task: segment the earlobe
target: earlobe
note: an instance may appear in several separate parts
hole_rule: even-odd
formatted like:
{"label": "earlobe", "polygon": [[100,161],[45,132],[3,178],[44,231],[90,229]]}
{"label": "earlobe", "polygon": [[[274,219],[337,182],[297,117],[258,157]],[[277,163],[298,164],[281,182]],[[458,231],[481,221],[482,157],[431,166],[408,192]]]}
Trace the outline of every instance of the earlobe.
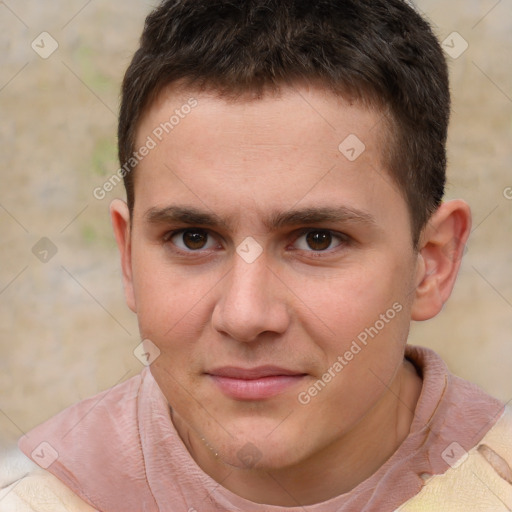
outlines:
{"label": "earlobe", "polygon": [[124,289],[126,301],[129,308],[136,313],[136,305],[133,284],[132,268],[131,247],[131,234],[130,213],[127,204],[123,201],[119,199],[114,199],[110,205],[110,212],[111,220],[115,237],[120,254]]}
{"label": "earlobe", "polygon": [[463,200],[453,200],[442,204],[432,216],[422,233],[418,258],[415,295],[411,313],[413,320],[426,320],[438,314],[449,297],[453,289],[471,227],[471,215],[469,206]]}

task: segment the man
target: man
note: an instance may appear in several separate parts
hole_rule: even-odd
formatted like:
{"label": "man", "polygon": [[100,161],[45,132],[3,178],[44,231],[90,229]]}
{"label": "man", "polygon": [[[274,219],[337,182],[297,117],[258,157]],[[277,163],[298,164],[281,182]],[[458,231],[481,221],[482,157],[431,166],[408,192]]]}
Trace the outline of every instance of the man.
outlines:
{"label": "man", "polygon": [[22,451],[44,467],[10,486],[1,506],[19,506],[23,500],[37,511],[51,501],[52,509],[117,511],[314,510],[508,510],[512,505],[511,414],[503,404],[450,373],[434,352],[406,345],[410,321],[435,317],[451,293],[471,224],[469,207],[461,200],[442,202],[445,179],[445,145],[450,106],[446,65],[441,50],[427,23],[404,1],[173,0],[164,2],[147,18],[141,44],[124,78],[119,125],[120,174],[125,180],[127,203],[116,199],[111,206],[112,223],[120,251],[127,304],[137,315],[149,367],[139,376],[64,411],[19,440]]}

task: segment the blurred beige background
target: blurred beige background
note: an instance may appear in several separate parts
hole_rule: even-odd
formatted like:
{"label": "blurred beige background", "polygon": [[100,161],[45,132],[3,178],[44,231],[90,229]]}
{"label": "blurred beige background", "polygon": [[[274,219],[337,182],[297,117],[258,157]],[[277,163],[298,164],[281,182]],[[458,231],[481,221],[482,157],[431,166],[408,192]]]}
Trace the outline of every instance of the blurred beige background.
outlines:
{"label": "blurred beige background", "polygon": [[[155,2],[136,0],[8,1],[0,3],[0,184],[0,439],[10,442],[68,405],[133,376],[143,368],[132,352],[140,341],[135,317],[124,304],[118,259],[108,217],[108,204],[113,197],[124,197],[121,185],[99,201],[92,194],[116,169],[116,120],[119,85],[143,26],[144,16]],[[451,370],[505,401],[512,400],[512,138],[512,2],[503,0],[417,0],[414,4],[430,19],[440,40],[445,40],[452,80],[453,112],[449,144],[449,182],[447,197],[464,197],[473,208],[474,228],[453,297],[438,318],[412,327],[410,342],[434,348],[445,358]]]}

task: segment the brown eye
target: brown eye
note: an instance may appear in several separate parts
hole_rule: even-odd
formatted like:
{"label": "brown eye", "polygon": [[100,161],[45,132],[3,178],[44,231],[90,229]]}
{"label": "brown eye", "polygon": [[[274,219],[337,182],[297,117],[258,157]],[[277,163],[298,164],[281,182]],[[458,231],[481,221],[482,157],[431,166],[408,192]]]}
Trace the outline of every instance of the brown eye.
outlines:
{"label": "brown eye", "polygon": [[184,251],[197,251],[203,249],[211,249],[215,244],[215,240],[211,239],[207,231],[200,229],[189,229],[176,232],[168,239],[180,249]]}
{"label": "brown eye", "polygon": [[185,245],[190,249],[201,249],[206,245],[208,237],[207,234],[202,232],[187,231],[183,233],[183,240]]}
{"label": "brown eye", "polygon": [[310,249],[317,251],[321,251],[327,249],[331,244],[333,239],[332,234],[328,231],[310,231],[306,236],[306,241]]}
{"label": "brown eye", "polygon": [[349,243],[349,238],[346,234],[331,231],[327,229],[305,229],[300,234],[294,243],[295,249],[306,252],[326,253],[336,249]]}

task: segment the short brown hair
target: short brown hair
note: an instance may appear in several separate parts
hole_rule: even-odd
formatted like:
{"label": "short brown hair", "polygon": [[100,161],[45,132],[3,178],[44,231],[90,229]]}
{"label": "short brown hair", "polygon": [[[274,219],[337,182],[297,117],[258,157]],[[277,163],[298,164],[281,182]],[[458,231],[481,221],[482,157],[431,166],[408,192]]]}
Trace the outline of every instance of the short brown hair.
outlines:
{"label": "short brown hair", "polygon": [[[422,228],[443,199],[446,176],[446,142],[450,103],[447,66],[442,50],[428,23],[403,0],[165,0],[147,17],[140,44],[124,77],[118,131],[119,160],[124,167],[133,154],[136,134],[141,117],[164,87],[181,81],[191,87],[216,90],[221,95],[258,94],[302,81],[318,82],[335,93],[379,107],[390,114],[387,124],[389,147],[384,157],[387,170],[399,187],[409,207],[414,245],[416,245]],[[133,166],[124,178],[130,212],[134,205]]]}

